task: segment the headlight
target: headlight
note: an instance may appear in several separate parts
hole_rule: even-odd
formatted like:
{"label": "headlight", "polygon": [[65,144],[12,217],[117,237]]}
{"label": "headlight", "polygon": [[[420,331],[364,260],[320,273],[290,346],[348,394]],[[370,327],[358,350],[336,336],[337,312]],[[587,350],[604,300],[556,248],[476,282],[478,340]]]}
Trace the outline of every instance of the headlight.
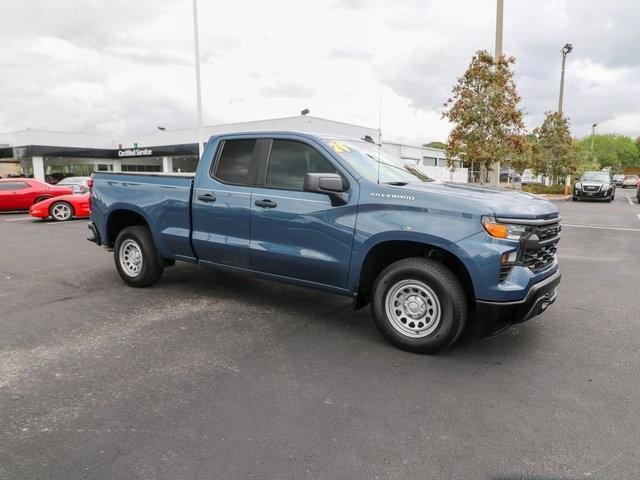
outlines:
{"label": "headlight", "polygon": [[580,182],[578,182],[575,184],[575,188],[579,190],[583,187],[582,186]]}
{"label": "headlight", "polygon": [[522,235],[526,232],[526,226],[524,225],[502,223],[498,222],[492,217],[485,216],[481,218],[483,226],[489,235],[496,238],[512,240],[519,240]]}

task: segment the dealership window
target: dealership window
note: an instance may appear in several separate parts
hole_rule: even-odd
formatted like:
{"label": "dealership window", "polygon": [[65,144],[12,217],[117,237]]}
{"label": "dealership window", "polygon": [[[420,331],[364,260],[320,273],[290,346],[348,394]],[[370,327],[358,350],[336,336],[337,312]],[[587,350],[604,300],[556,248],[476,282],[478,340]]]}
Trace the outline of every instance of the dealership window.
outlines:
{"label": "dealership window", "polygon": [[162,165],[125,165],[123,164],[121,168],[123,172],[162,172]]}
{"label": "dealership window", "polygon": [[100,171],[111,171],[113,170],[113,166],[109,164],[98,164],[97,166],[97,170]]}
{"label": "dealership window", "polygon": [[248,182],[248,173],[256,141],[255,139],[244,139],[240,140],[225,140],[216,166],[215,177],[223,182],[238,185],[246,185]]}
{"label": "dealership window", "polygon": [[271,150],[267,172],[266,186],[272,188],[303,191],[304,176],[308,173],[336,173],[335,168],[315,149],[301,142],[285,140],[274,140]]}
{"label": "dealership window", "polygon": [[427,166],[437,166],[437,158],[433,157],[423,157],[422,164],[422,165]]}

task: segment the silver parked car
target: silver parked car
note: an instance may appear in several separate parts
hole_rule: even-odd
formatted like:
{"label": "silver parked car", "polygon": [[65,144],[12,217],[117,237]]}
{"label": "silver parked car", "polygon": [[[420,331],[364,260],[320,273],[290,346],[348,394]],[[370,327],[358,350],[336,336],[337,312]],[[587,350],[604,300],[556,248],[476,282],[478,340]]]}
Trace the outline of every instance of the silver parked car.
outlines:
{"label": "silver parked car", "polygon": [[623,185],[623,181],[625,177],[625,175],[623,174],[616,174],[612,176],[612,180],[615,185],[620,187]]}

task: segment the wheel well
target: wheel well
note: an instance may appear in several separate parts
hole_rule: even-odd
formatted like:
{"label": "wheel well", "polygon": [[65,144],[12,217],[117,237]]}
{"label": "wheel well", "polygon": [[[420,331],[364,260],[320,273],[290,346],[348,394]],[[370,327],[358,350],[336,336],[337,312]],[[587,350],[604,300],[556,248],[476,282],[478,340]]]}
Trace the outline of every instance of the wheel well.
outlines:
{"label": "wheel well", "polygon": [[473,286],[470,275],[461,260],[451,253],[441,248],[419,242],[403,241],[389,241],[378,244],[369,251],[365,259],[361,272],[355,307],[359,308],[370,302],[373,286],[378,275],[388,266],[395,262],[406,258],[417,257],[426,257],[439,262],[451,270],[457,277],[464,289],[470,308],[473,308],[475,296]]}
{"label": "wheel well", "polygon": [[50,195],[43,195],[36,198],[35,199],[33,203],[34,204],[38,203],[47,199],[52,198],[52,196]]}
{"label": "wheel well", "polygon": [[136,225],[140,225],[148,227],[148,224],[144,218],[138,213],[128,210],[115,210],[109,217],[107,225],[107,237],[106,242],[108,246],[112,247],[118,234],[125,228]]}

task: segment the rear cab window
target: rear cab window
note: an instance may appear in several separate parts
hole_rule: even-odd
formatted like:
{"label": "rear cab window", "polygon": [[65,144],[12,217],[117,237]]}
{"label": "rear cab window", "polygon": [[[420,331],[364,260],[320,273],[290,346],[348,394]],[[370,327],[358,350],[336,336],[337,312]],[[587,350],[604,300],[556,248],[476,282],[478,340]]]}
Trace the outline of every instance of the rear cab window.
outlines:
{"label": "rear cab window", "polygon": [[211,174],[215,179],[227,184],[238,185],[249,185],[249,173],[256,144],[256,139],[234,139],[230,140],[224,140],[219,150],[218,156]]}

